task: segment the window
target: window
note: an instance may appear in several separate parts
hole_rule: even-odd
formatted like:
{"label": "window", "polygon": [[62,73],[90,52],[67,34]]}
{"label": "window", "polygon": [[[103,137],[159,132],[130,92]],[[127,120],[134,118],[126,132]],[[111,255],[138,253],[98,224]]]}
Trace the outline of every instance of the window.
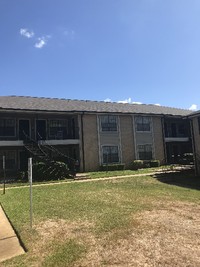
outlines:
{"label": "window", "polygon": [[138,145],[138,151],[139,159],[142,160],[151,160],[152,158],[152,145],[148,144],[144,144],[146,145]]}
{"label": "window", "polygon": [[118,163],[119,161],[119,157],[118,146],[104,146],[102,147],[103,157],[103,164],[112,163]]}
{"label": "window", "polygon": [[151,128],[150,127],[151,118],[149,117],[139,116],[135,118],[136,127],[136,131],[149,132],[150,132]]}
{"label": "window", "polygon": [[109,115],[104,115],[106,116],[101,116],[101,130],[104,131],[117,131],[117,116]]}
{"label": "window", "polygon": [[65,120],[50,120],[49,123],[49,136],[54,138],[55,139],[64,139],[66,137],[67,131],[67,121]]}
{"label": "window", "polygon": [[5,168],[9,170],[12,170],[16,168],[16,155],[15,151],[0,151],[0,168],[2,171],[3,167],[3,157],[5,154]]}
{"label": "window", "polygon": [[186,135],[186,125],[184,124],[179,124],[178,127],[178,137],[185,137]]}
{"label": "window", "polygon": [[0,119],[0,136],[3,137],[10,137],[15,136],[15,128],[16,130],[15,123],[15,119]]}

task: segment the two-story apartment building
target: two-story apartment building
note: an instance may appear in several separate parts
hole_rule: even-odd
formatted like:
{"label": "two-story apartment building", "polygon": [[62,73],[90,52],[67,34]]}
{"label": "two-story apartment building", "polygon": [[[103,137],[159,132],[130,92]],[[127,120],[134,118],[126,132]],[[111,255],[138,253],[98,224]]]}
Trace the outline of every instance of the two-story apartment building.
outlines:
{"label": "two-story apartment building", "polygon": [[124,163],[127,168],[133,159],[142,159],[146,160],[155,159],[159,160],[163,163],[176,163],[181,155],[185,153],[192,152],[192,146],[189,120],[185,117],[191,112],[187,110],[165,107],[154,105],[144,105],[89,101],[14,96],[0,96],[0,161],[5,154],[7,169],[14,170],[24,170],[27,166],[27,162],[28,152],[26,146],[27,139],[32,140],[41,146],[48,145],[57,149],[69,157],[79,161],[81,171],[91,171],[98,170],[100,165],[108,163]]}

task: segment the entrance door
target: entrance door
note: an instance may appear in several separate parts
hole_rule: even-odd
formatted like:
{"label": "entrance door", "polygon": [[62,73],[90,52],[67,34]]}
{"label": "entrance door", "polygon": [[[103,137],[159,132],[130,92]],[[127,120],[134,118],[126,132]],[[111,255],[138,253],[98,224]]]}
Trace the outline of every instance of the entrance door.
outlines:
{"label": "entrance door", "polygon": [[21,140],[23,140],[28,139],[26,138],[30,136],[30,129],[29,120],[19,120],[19,139]]}
{"label": "entrance door", "polygon": [[37,140],[46,140],[46,120],[36,120],[36,132]]}

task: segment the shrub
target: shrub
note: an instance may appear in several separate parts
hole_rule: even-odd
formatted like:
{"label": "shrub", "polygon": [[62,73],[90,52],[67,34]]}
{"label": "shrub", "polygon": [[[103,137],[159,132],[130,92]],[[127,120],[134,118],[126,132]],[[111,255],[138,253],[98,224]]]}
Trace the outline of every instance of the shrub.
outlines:
{"label": "shrub", "polygon": [[131,169],[136,170],[140,169],[144,167],[144,161],[142,160],[134,160],[131,164]]}
{"label": "shrub", "polygon": [[124,170],[125,166],[125,164],[109,164],[107,165],[101,165],[100,167],[100,171],[111,171],[120,170]]}
{"label": "shrub", "polygon": [[33,165],[33,180],[36,181],[42,181],[57,180],[64,179],[68,177],[69,177],[69,170],[67,166],[64,162],[54,161],[52,161],[48,163],[41,162],[37,162],[34,164]]}
{"label": "shrub", "polygon": [[151,160],[150,163],[150,167],[159,167],[160,165],[160,161],[158,160]]}

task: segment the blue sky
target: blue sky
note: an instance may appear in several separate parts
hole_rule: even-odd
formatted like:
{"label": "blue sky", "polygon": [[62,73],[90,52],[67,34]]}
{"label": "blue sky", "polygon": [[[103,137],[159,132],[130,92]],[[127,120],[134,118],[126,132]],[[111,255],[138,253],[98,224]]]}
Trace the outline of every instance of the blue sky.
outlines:
{"label": "blue sky", "polygon": [[52,97],[72,99],[104,100],[132,102],[138,102],[148,104],[157,104],[175,107],[200,109],[200,0],[194,0],[67,0],[0,0],[0,33],[1,37],[0,48],[0,95],[18,95]]}

